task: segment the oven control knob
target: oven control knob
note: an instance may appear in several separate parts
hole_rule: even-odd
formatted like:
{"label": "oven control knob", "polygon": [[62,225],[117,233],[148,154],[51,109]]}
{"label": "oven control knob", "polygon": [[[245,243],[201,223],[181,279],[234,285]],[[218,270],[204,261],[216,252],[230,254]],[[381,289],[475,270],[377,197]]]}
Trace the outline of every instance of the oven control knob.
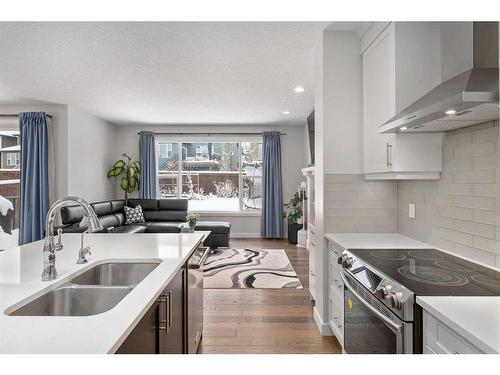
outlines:
{"label": "oven control knob", "polygon": [[387,301],[388,305],[392,308],[398,310],[401,308],[401,293],[395,292],[389,292],[387,296],[385,297],[385,301]]}
{"label": "oven control knob", "polygon": [[351,257],[347,256],[342,260],[342,266],[347,269],[351,267],[354,261],[355,260]]}
{"label": "oven control knob", "polygon": [[380,287],[375,293],[376,297],[382,300],[388,295],[392,288],[393,287],[389,284],[388,284]]}
{"label": "oven control knob", "polygon": [[339,258],[338,256],[337,263],[340,265],[342,265],[343,261],[349,256],[346,254],[342,254]]}

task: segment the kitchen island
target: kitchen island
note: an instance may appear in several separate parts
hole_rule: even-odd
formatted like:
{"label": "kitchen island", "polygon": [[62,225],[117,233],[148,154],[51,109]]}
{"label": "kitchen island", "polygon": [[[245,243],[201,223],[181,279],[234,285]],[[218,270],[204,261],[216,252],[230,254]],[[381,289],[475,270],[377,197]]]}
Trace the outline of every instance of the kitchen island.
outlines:
{"label": "kitchen island", "polygon": [[[63,234],[64,249],[56,253],[56,266],[58,273],[58,279],[51,281],[41,281],[40,276],[43,269],[42,251],[43,241],[39,241],[0,252],[0,353],[115,353],[148,311],[203,240],[205,232],[175,234],[85,234],[85,246],[90,246],[92,253],[87,264],[76,264],[81,236],[77,234]],[[113,308],[100,314],[85,316],[13,316],[9,314],[52,289],[65,283],[70,279],[99,264],[111,261],[122,261],[159,262],[158,266],[138,284]]]}

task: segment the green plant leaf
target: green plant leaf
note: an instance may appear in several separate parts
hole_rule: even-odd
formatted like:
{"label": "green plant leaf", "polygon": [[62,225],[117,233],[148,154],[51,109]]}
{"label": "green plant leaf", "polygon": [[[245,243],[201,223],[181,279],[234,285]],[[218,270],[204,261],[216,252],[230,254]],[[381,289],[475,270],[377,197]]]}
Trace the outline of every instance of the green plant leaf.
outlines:
{"label": "green plant leaf", "polygon": [[119,167],[123,168],[125,166],[125,162],[123,160],[119,160],[114,164],[113,168],[117,168]]}
{"label": "green plant leaf", "polygon": [[110,177],[115,177],[121,174],[123,170],[123,168],[121,167],[116,167],[118,168],[114,168],[109,171],[108,172],[107,176]]}
{"label": "green plant leaf", "polygon": [[127,178],[125,177],[123,177],[120,184],[121,189],[125,191],[128,191],[129,187],[129,182]]}

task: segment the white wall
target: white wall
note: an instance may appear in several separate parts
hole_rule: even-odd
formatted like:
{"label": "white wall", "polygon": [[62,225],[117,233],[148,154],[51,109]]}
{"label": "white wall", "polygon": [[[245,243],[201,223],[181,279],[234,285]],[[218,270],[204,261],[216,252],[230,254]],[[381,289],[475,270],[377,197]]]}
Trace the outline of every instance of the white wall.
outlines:
{"label": "white wall", "polygon": [[95,117],[72,106],[68,106],[68,140],[67,144],[68,152],[68,195],[74,195],[83,197],[90,202],[111,199],[115,198],[115,180],[107,178],[106,174],[117,159],[115,151],[117,130],[115,125]]}
{"label": "white wall", "polygon": [[324,151],[322,152],[324,173],[354,174],[363,173],[362,94],[362,62],[360,54],[360,39],[354,32],[340,31],[325,31],[324,35],[323,56],[323,88],[324,102],[322,118],[323,134],[319,141],[324,143]]}
{"label": "white wall", "polygon": [[[325,204],[325,174],[344,174],[353,175],[362,173],[362,67],[359,38],[354,32],[338,31],[324,31],[316,52],[315,103],[315,147],[316,171],[315,176],[316,214],[316,232],[319,238],[323,238],[325,231],[325,219],[327,211]],[[317,241],[315,261],[316,271],[316,288],[315,317],[321,332],[325,335],[330,331],[327,324],[328,310],[328,293],[327,250],[322,241]]]}
{"label": "white wall", "polygon": [[42,111],[52,115],[50,122],[54,137],[54,142],[55,146],[54,153],[55,162],[54,181],[55,186],[51,187],[54,199],[59,199],[67,195],[68,189],[68,150],[67,146],[68,132],[68,106],[56,104],[0,104],[0,114],[16,114],[20,112]]}
{"label": "white wall", "polygon": [[[283,198],[285,202],[289,200],[298,187],[303,178],[300,170],[306,165],[304,149],[307,141],[304,137],[304,128],[300,126],[231,125],[181,125],[177,126],[165,125],[146,125],[142,126],[117,126],[116,139],[115,159],[119,158],[123,152],[135,155],[136,160],[139,154],[138,145],[139,137],[137,133],[141,130],[159,132],[172,132],[176,133],[191,132],[214,133],[222,132],[239,133],[250,133],[276,130],[287,134],[281,137],[282,147]],[[233,237],[260,237],[260,216],[249,216],[244,214],[212,215],[201,215],[201,220],[215,220],[231,222],[232,226],[231,233]],[[123,198],[123,193],[116,180],[115,189],[115,198]],[[136,192],[131,196],[137,196]]]}
{"label": "white wall", "polygon": [[114,181],[106,179],[106,171],[112,164],[116,155],[114,150],[116,130],[114,125],[101,120],[72,106],[53,104],[0,104],[0,114],[16,114],[20,112],[42,111],[51,115],[50,123],[54,136],[54,184],[52,188],[53,199],[59,199],[69,195],[76,195],[81,196],[90,201],[114,198],[115,194]]}

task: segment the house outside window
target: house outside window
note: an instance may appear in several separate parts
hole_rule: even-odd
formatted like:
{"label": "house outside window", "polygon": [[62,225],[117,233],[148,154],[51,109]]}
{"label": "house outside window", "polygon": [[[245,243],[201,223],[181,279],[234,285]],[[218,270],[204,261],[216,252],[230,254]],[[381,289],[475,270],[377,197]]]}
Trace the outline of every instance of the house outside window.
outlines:
{"label": "house outside window", "polygon": [[19,157],[19,153],[17,152],[13,152],[15,153],[7,153],[6,156],[6,166],[10,167],[14,167],[18,166],[20,161]]}
{"label": "house outside window", "polygon": [[164,158],[171,158],[173,154],[173,145],[169,143],[161,143],[163,144],[159,144],[159,157]]}
{"label": "house outside window", "polygon": [[197,146],[196,147],[196,160],[208,160],[209,158],[208,149],[208,145],[199,145]]}
{"label": "house outside window", "polygon": [[[189,202],[189,210],[196,212],[257,212],[261,210],[262,152],[262,141],[256,137],[255,141],[250,142],[236,141],[212,142],[201,141],[179,141],[173,142],[166,139],[160,139],[157,144],[158,156],[157,164],[158,168],[157,178],[159,189],[159,198],[187,198]],[[172,150],[170,156],[165,150]]]}

